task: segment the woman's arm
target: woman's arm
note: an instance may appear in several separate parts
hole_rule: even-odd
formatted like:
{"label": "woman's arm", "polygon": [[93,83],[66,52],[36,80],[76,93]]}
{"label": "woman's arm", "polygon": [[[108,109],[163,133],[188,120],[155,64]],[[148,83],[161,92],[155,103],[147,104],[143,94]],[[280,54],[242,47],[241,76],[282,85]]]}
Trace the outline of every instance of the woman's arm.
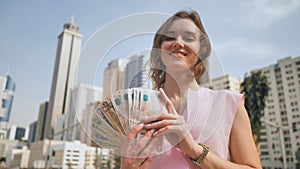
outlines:
{"label": "woman's arm", "polygon": [[[251,128],[248,116],[246,111],[242,102],[241,102],[238,108],[234,119],[232,128],[230,136],[230,150],[232,158],[232,162],[223,159],[218,156],[214,152],[210,151],[201,163],[201,167],[207,169],[262,169],[256,147],[254,143],[253,138],[251,132]],[[186,155],[193,159],[197,159],[203,151],[203,148],[196,143],[187,129],[185,129],[182,118],[176,112],[173,105],[166,95],[161,91],[162,96],[166,101],[169,114],[164,114],[159,117],[158,121],[144,126],[148,129],[159,129],[154,135],[175,134],[179,138],[184,138],[175,146],[181,149]],[[194,164],[191,160],[187,158],[186,160],[191,168],[200,168],[200,166]]]}
{"label": "woman's arm", "polygon": [[250,122],[245,108],[244,107],[243,103],[241,103],[238,108],[234,119],[230,137],[230,149],[232,160],[232,162],[228,161],[222,159],[212,152],[209,152],[206,158],[203,160],[202,167],[208,169],[215,168],[226,169],[230,168],[231,169],[260,169],[262,168],[259,157],[252,135]]}

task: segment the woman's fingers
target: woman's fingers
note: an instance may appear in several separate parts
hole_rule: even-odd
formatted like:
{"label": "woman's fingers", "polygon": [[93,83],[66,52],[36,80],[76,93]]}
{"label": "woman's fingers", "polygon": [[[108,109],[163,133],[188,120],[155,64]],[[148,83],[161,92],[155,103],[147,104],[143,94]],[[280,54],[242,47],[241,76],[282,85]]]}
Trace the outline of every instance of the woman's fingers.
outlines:
{"label": "woman's fingers", "polygon": [[147,124],[145,126],[146,129],[157,129],[162,128],[168,126],[177,125],[181,125],[185,124],[180,120],[178,119],[172,120],[174,119],[168,120],[170,119],[164,119],[166,120],[162,120],[155,122]]}
{"label": "woman's fingers", "polygon": [[[143,136],[138,136],[138,134],[144,130],[146,129],[141,126],[136,126],[131,129],[131,130],[126,141],[126,145],[124,144],[126,147],[123,152],[122,162],[123,166],[129,166],[124,168],[139,168],[146,167],[150,164],[147,163],[150,163],[147,159],[151,154],[154,147],[150,141],[153,139],[152,134],[153,134],[153,130],[147,130]],[[153,143],[156,144],[155,140]],[[141,138],[136,138],[137,136]]]}
{"label": "woman's fingers", "polygon": [[135,138],[138,134],[140,132],[143,130],[144,126],[145,125],[141,124],[133,127],[132,128],[129,132],[128,135],[129,138]]}
{"label": "woman's fingers", "polygon": [[167,119],[172,120],[172,119],[175,120],[179,117],[178,115],[166,113],[163,113],[159,115],[160,116],[154,115],[148,116],[143,119],[142,122],[145,124],[150,123],[161,120]]}
{"label": "woman's fingers", "polygon": [[155,149],[159,142],[157,138],[151,137],[152,136],[152,132],[151,131],[147,131],[145,135],[139,139],[138,138],[138,142],[132,147],[132,150],[137,154],[132,154],[131,158],[133,159],[132,164],[134,166],[139,166],[141,169],[141,166],[147,166],[150,161],[147,161],[147,157],[148,158],[153,155],[153,153]]}
{"label": "woman's fingers", "polygon": [[151,164],[151,163],[153,159],[153,157],[149,157],[145,159],[140,167],[140,169],[148,169],[150,164]]}
{"label": "woman's fingers", "polygon": [[160,91],[160,95],[166,104],[166,107],[169,113],[174,114],[178,114],[176,111],[176,110],[172,102],[169,98],[165,93],[163,89],[161,88],[158,90]]}
{"label": "woman's fingers", "polygon": [[142,131],[144,129],[144,125],[137,125],[139,126],[135,126],[129,131],[128,136],[127,138],[126,136],[123,147],[122,154],[124,154],[124,155],[128,153],[128,152],[131,148],[131,147],[135,141],[136,136],[137,138],[138,133]]}

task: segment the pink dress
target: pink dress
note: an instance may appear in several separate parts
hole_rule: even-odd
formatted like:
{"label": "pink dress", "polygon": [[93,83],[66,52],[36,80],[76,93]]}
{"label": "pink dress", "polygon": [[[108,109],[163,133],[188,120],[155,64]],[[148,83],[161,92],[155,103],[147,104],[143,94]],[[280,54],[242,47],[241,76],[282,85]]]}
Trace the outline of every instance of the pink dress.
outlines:
{"label": "pink dress", "polygon": [[[189,88],[187,98],[187,110],[183,114],[186,124],[190,131],[195,141],[199,143],[203,143],[209,147],[211,151],[220,156],[221,158],[229,160],[231,159],[229,148],[230,134],[235,114],[239,105],[243,98],[241,94],[237,94],[229,91],[223,90],[214,91],[206,88],[201,88],[195,91],[190,89]],[[152,169],[189,169],[186,159],[185,161],[185,154],[178,149],[168,145],[167,141],[164,141],[164,147],[168,147],[163,150],[164,153],[155,157],[154,158],[149,168]]]}

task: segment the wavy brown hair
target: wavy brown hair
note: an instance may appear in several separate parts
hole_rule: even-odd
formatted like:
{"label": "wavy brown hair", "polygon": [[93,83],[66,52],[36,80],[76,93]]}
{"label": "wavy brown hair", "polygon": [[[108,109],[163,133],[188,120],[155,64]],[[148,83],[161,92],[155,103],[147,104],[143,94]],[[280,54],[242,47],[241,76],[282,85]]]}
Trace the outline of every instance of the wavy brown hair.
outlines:
{"label": "wavy brown hair", "polygon": [[158,30],[154,38],[152,49],[150,56],[150,63],[151,69],[150,74],[153,82],[156,89],[164,87],[166,75],[165,69],[165,65],[162,62],[160,55],[161,51],[160,52],[162,42],[163,42],[167,32],[173,22],[178,19],[189,19],[193,21],[195,25],[199,28],[200,32],[200,51],[198,54],[198,60],[196,64],[191,68],[191,70],[194,74],[194,78],[195,78],[198,84],[200,84],[200,78],[204,73],[206,70],[205,64],[207,59],[210,54],[211,50],[211,46],[208,35],[207,34],[202,24],[200,17],[197,12],[192,10],[193,11],[182,11],[178,12],[169,18]]}

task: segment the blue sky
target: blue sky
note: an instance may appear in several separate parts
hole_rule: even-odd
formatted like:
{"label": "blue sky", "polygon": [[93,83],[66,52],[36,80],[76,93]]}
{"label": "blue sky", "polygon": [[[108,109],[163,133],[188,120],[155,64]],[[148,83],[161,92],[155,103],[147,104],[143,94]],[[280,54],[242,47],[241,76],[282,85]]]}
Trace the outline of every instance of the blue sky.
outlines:
{"label": "blue sky", "polygon": [[[142,1],[138,0],[128,1],[36,1],[0,1],[0,75],[5,75],[10,65],[10,76],[16,81],[16,92],[11,117],[11,123],[25,127],[37,119],[39,104],[49,99],[57,44],[57,36],[62,32],[63,24],[69,22],[72,14],[75,16],[75,22],[80,26],[79,33],[83,35],[83,46],[95,32],[105,25],[124,16],[145,12],[156,12],[172,14],[179,10],[192,8],[200,13],[204,25],[217,51],[225,72],[240,78],[248,71],[275,63],[277,59],[289,56],[300,56],[300,19],[300,0],[243,0],[219,1],[173,0],[160,0]],[[131,45],[138,49],[150,48],[152,41],[143,41],[142,43]]]}

